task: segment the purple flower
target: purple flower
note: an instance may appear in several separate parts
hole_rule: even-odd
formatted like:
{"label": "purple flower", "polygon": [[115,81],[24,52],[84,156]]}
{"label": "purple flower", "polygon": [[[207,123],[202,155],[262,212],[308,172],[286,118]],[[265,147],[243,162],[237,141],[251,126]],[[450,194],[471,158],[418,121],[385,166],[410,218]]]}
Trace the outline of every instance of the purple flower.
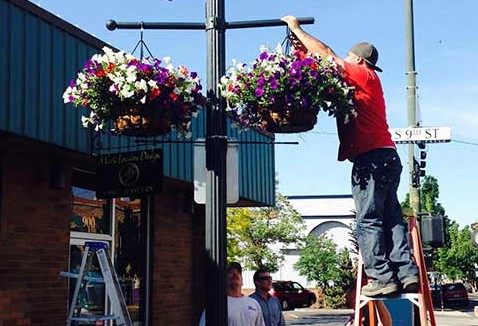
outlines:
{"label": "purple flower", "polygon": [[278,87],[278,83],[276,79],[273,79],[269,81],[269,86],[270,84],[271,89],[276,90]]}
{"label": "purple flower", "polygon": [[259,97],[263,95],[264,93],[264,92],[263,88],[259,87],[257,89],[256,87],[255,94],[258,98]]}

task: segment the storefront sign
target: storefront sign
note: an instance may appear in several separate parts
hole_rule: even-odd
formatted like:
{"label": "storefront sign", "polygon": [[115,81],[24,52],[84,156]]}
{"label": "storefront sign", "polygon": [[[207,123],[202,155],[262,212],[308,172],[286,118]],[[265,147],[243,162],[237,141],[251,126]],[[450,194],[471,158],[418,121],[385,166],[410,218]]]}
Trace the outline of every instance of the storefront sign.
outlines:
{"label": "storefront sign", "polygon": [[109,198],[130,197],[137,198],[143,195],[151,194],[160,192],[163,178],[163,173],[162,154],[161,150],[156,149],[154,150],[146,150],[134,152],[106,155],[102,155],[97,158],[97,188],[96,192],[97,198]]}

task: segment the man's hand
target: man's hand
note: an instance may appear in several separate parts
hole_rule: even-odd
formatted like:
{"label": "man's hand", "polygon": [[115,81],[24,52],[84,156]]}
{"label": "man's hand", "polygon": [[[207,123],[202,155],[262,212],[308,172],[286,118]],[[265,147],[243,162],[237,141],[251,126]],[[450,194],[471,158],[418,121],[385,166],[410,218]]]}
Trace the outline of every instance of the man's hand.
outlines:
{"label": "man's hand", "polygon": [[291,33],[289,37],[290,42],[293,48],[300,51],[307,52],[307,49],[297,36],[296,36],[294,32],[297,31],[301,30],[300,22],[299,21],[297,17],[288,15],[290,16],[285,16],[280,19],[285,22],[286,22]]}
{"label": "man's hand", "polygon": [[285,22],[288,26],[291,31],[294,32],[294,30],[300,29],[300,23],[298,19],[294,16],[289,15],[281,18],[281,20]]}

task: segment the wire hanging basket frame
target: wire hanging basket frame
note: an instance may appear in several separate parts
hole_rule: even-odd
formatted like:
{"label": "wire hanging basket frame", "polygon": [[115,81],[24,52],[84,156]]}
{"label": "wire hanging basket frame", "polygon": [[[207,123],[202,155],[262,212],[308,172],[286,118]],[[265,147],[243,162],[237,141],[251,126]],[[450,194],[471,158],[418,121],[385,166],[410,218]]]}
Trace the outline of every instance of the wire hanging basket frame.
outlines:
{"label": "wire hanging basket frame", "polygon": [[[145,137],[163,136],[167,134],[171,131],[170,120],[171,117],[166,113],[166,110],[161,110],[159,103],[154,101],[149,103],[132,107],[133,106],[127,106],[119,107],[116,114],[113,117],[113,126],[116,133],[126,136]],[[144,40],[144,31],[143,22],[141,22],[140,34],[140,38],[131,53],[134,54],[139,47],[140,60],[144,60],[145,49],[152,59],[153,55]]]}

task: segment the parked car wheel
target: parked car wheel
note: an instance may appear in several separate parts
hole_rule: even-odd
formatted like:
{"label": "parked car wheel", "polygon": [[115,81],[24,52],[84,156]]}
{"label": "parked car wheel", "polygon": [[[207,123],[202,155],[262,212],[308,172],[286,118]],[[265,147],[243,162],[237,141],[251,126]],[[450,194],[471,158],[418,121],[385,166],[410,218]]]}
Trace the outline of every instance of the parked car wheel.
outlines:
{"label": "parked car wheel", "polygon": [[315,295],[313,296],[312,296],[310,300],[309,307],[316,303],[316,299]]}
{"label": "parked car wheel", "polygon": [[289,302],[287,300],[283,300],[281,306],[282,304],[282,310],[285,311],[286,311],[291,309]]}

